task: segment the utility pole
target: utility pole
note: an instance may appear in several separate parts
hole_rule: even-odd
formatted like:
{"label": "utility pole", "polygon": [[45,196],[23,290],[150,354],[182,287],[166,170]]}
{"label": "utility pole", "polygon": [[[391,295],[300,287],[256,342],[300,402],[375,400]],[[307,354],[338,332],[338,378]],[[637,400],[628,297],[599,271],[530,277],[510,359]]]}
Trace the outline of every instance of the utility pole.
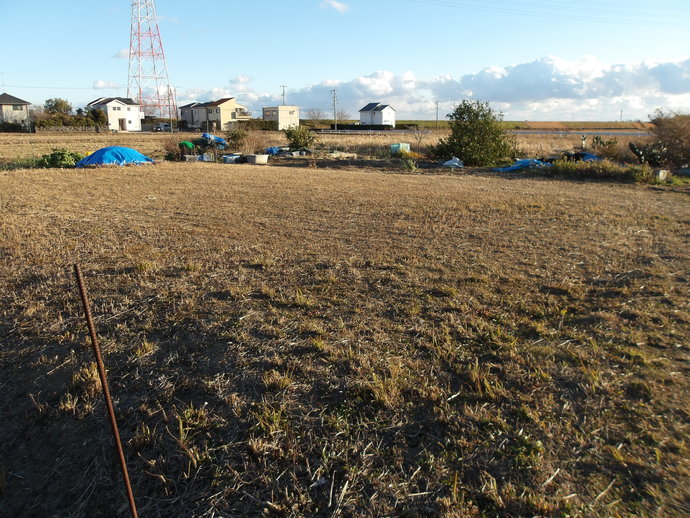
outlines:
{"label": "utility pole", "polygon": [[337,130],[337,114],[336,110],[337,94],[337,90],[334,89],[329,91],[332,94],[333,98],[333,114],[334,126],[334,130]]}
{"label": "utility pole", "polygon": [[439,102],[440,101],[436,100],[436,130],[438,130],[439,122]]}
{"label": "utility pole", "polygon": [[285,90],[287,86],[288,85],[281,85],[282,91],[282,105],[285,106]]}

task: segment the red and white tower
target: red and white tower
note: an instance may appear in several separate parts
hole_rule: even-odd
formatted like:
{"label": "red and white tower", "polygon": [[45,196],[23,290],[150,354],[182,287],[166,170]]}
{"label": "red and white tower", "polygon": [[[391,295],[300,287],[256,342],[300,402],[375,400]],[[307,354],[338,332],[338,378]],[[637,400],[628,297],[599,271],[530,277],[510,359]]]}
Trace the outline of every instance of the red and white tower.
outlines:
{"label": "red and white tower", "polygon": [[127,96],[140,103],[146,115],[161,118],[177,118],[177,110],[174,91],[169,81],[167,67],[158,25],[154,0],[132,0],[132,9]]}

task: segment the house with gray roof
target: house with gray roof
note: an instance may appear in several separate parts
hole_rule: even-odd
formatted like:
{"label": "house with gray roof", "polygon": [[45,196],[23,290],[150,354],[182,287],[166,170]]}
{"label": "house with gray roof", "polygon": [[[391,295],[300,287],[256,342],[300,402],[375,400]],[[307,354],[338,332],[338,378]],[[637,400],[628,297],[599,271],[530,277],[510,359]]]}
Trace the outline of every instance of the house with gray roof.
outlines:
{"label": "house with gray roof", "polygon": [[359,111],[360,117],[360,125],[379,126],[390,126],[394,128],[396,123],[395,118],[395,110],[390,105],[374,102],[368,104]]}
{"label": "house with gray roof", "polygon": [[30,103],[6,93],[2,93],[0,96],[0,124],[6,123],[19,124],[28,130],[30,127],[30,115],[29,111]]}

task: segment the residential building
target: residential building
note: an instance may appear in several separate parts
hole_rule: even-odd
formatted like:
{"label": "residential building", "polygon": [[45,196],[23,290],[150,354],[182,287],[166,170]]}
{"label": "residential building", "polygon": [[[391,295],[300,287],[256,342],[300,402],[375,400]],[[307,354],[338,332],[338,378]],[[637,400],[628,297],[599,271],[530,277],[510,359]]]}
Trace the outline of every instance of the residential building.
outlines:
{"label": "residential building", "polygon": [[30,127],[30,116],[29,111],[30,103],[6,93],[0,94],[0,123],[10,123],[19,124],[28,130]]}
{"label": "residential building", "polygon": [[113,131],[142,131],[142,127],[141,122],[144,117],[144,113],[140,105],[130,98],[116,97],[110,97],[106,98],[99,98],[87,104],[86,107],[88,110],[95,109],[103,111],[106,116],[108,128]]}
{"label": "residential building", "polygon": [[248,121],[252,118],[250,112],[243,106],[238,103],[236,98],[232,97],[204,103],[191,103],[180,108],[180,118],[188,123],[189,127],[193,129],[199,129],[205,131],[221,131],[229,129],[232,124],[241,121]]}
{"label": "residential building", "polygon": [[300,123],[300,111],[298,106],[289,106],[281,105],[283,106],[269,107],[263,107],[263,120],[277,122],[278,130],[283,130],[292,127],[297,127]]}
{"label": "residential building", "polygon": [[395,118],[395,111],[391,106],[374,102],[368,104],[359,111],[361,125],[382,126],[391,126],[394,128],[396,123]]}

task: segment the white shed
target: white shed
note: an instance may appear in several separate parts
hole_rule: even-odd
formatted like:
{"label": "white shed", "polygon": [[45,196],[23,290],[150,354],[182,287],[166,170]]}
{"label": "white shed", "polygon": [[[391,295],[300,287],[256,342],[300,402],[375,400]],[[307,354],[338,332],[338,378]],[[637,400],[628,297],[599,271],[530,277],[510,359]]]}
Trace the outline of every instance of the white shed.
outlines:
{"label": "white shed", "polygon": [[396,123],[395,118],[395,110],[389,105],[374,102],[368,104],[359,111],[361,125],[386,125],[394,127]]}

